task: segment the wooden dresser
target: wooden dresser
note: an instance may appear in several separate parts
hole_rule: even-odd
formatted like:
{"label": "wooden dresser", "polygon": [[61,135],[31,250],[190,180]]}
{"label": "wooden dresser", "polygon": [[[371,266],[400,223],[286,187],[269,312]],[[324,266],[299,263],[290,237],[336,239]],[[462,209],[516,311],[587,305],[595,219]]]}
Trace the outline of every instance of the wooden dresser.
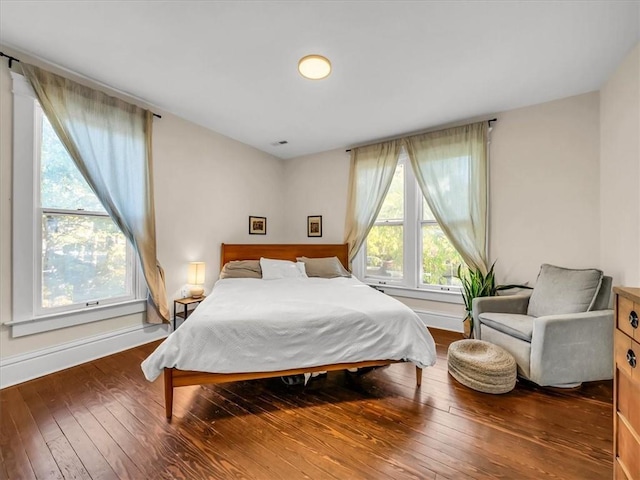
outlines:
{"label": "wooden dresser", "polygon": [[614,340],[615,369],[614,376],[614,480],[640,480],[640,328],[639,324],[640,310],[640,288],[614,287],[616,326]]}

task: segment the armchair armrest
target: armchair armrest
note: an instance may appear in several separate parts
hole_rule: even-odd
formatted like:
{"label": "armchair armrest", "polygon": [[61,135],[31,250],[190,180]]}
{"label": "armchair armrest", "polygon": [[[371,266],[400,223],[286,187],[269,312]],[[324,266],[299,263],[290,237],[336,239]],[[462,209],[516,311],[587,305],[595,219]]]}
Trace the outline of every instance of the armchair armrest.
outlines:
{"label": "armchair armrest", "polygon": [[534,319],[531,349],[530,379],[541,385],[557,385],[611,379],[613,375],[613,347],[614,317],[613,310],[602,310],[583,313],[544,316]]}
{"label": "armchair armrest", "polygon": [[530,295],[507,295],[503,296],[483,297],[474,298],[472,302],[473,324],[475,332],[476,338],[481,339],[481,334],[479,316],[481,313],[488,312],[503,313],[526,314],[530,297]]}

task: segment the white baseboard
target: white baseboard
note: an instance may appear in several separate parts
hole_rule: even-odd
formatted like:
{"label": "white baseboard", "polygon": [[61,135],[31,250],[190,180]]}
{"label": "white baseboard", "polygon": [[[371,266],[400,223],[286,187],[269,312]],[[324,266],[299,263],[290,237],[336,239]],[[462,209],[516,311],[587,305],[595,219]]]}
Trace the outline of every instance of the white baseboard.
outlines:
{"label": "white baseboard", "polygon": [[0,388],[4,388],[109,355],[166,337],[169,333],[170,329],[168,324],[141,324],[74,341],[35,351],[0,359]]}
{"label": "white baseboard", "polygon": [[461,318],[457,315],[450,314],[439,312],[435,312],[418,310],[414,310],[427,326],[430,327],[457,332],[463,332],[463,323]]}

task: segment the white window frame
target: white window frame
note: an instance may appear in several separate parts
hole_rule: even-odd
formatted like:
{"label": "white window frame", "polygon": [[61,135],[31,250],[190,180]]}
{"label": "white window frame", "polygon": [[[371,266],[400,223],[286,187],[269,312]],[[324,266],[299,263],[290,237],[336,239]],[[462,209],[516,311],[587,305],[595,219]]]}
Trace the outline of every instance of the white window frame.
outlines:
{"label": "white window frame", "polygon": [[404,164],[404,222],[376,222],[376,225],[397,224],[403,224],[403,279],[398,281],[389,280],[376,277],[366,276],[366,239],[352,264],[355,276],[364,282],[394,296],[422,299],[447,303],[463,304],[461,292],[461,287],[449,285],[434,285],[422,283],[422,239],[421,230],[422,224],[429,224],[438,222],[422,220],[422,193],[407,155],[403,148],[397,164]]}
{"label": "white window frame", "polygon": [[[13,296],[13,319],[5,324],[12,327],[12,336],[17,337],[146,311],[146,287],[136,255],[131,251],[128,255],[130,277],[132,288],[129,296],[102,300],[98,303],[91,302],[64,307],[40,309],[41,282],[42,214],[54,210],[40,208],[39,164],[41,135],[41,108],[29,83],[22,75],[11,72],[13,84],[13,112],[14,116],[13,151],[13,268],[12,288]],[[106,214],[98,212],[84,212],[100,215]],[[59,212],[70,213],[67,209]]]}

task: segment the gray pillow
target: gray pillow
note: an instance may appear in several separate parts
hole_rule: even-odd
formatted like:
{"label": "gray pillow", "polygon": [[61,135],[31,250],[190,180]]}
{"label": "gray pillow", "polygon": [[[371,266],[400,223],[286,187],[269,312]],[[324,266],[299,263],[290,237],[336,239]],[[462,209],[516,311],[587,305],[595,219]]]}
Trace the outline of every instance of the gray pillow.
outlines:
{"label": "gray pillow", "polygon": [[231,261],[225,264],[219,276],[220,279],[231,278],[262,278],[262,273],[259,260],[241,260],[239,261]]}
{"label": "gray pillow", "polygon": [[298,257],[297,261],[304,263],[307,276],[310,277],[331,278],[342,277],[351,277],[351,275],[342,265],[342,264],[338,258],[334,256],[335,257],[318,258]]}
{"label": "gray pillow", "polygon": [[543,264],[529,302],[527,315],[537,317],[551,315],[588,312],[593,306],[602,282],[603,272],[597,269],[568,269],[547,264]]}

